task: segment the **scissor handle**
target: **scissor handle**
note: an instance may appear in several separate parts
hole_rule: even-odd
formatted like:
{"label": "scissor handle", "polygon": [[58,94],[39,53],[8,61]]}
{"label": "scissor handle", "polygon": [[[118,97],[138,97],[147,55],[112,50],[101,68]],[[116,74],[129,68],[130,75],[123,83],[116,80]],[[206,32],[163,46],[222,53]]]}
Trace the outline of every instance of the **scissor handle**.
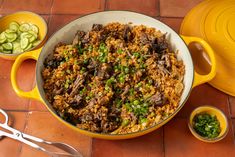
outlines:
{"label": "scissor handle", "polygon": [[7,114],[4,110],[0,109],[0,113],[4,115],[5,119],[5,122],[3,123],[0,122],[0,124],[4,125],[8,125],[8,123],[9,119]]}

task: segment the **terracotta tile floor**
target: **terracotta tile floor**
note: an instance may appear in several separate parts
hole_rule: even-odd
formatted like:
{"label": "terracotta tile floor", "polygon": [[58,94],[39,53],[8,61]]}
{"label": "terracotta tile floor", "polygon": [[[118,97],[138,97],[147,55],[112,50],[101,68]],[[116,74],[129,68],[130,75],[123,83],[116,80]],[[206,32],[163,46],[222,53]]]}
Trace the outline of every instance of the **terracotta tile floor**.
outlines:
{"label": "terracotta tile floor", "polygon": [[[235,146],[234,142],[235,128],[235,98],[227,95],[206,84],[196,87],[192,92],[186,104],[177,116],[163,127],[155,131],[144,136],[129,140],[113,141],[94,139],[75,132],[64,126],[49,113],[44,105],[37,101],[20,98],[16,95],[11,86],[10,79],[10,72],[13,61],[8,61],[0,58],[0,108],[6,109],[10,116],[14,127],[24,132],[43,138],[50,140],[65,142],[80,150],[85,157],[110,157],[108,156],[121,157],[176,157],[180,156],[205,157],[209,156],[218,157],[223,156],[230,157],[235,156]],[[21,10],[30,10],[42,15],[47,21],[49,28],[49,36],[65,24],[85,14],[105,10],[130,10],[146,14],[158,19],[167,24],[178,32],[181,22],[188,11],[203,0],[127,0],[123,1],[119,0],[91,0],[87,1],[81,0],[68,0],[64,1],[56,0],[45,0],[41,1],[33,0],[0,0],[0,16],[13,12]],[[224,140],[214,144],[209,144],[201,142],[194,138],[187,127],[187,119],[191,111],[196,107],[201,105],[212,105],[217,107],[224,111],[228,117],[230,129],[228,134]],[[0,140],[0,157],[41,157],[46,155],[16,141],[6,138]],[[26,61],[21,67],[17,77],[20,87],[25,90],[30,90],[35,84],[35,77],[34,75],[35,61]]]}

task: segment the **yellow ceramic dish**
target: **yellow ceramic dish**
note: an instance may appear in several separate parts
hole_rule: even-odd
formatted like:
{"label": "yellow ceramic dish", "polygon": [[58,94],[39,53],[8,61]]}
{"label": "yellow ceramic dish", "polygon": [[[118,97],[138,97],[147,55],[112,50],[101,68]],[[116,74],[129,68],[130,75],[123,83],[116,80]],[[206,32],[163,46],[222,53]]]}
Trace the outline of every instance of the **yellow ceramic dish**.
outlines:
{"label": "yellow ceramic dish", "polygon": [[[193,87],[201,84],[211,80],[215,76],[216,66],[216,62],[213,51],[209,45],[203,40],[199,38],[182,36],[181,37],[169,27],[161,22],[155,19],[142,14],[126,11],[105,11],[91,14],[79,18],[66,25],[54,34],[47,42],[42,49],[38,49],[33,51],[24,53],[18,57],[13,65],[11,73],[11,79],[13,88],[19,97],[20,96],[26,98],[35,99],[41,101],[56,118],[64,124],[69,127],[80,133],[93,137],[97,138],[117,140],[118,139],[125,139],[132,138],[143,135],[157,129],[166,123],[176,115],[185,103]],[[87,31],[87,30],[91,29],[93,24],[105,24],[116,21],[114,22],[127,23],[131,22],[135,25],[139,25],[142,24],[150,27],[154,27],[164,33],[167,33],[166,37],[169,41],[174,49],[178,50],[177,57],[183,61],[185,65],[185,71],[184,82],[185,86],[183,91],[179,105],[175,112],[154,126],[138,132],[133,132],[133,133],[117,135],[96,133],[81,129],[80,129],[65,121],[61,117],[57,115],[51,104],[46,100],[43,86],[43,82],[41,72],[44,67],[44,62],[48,55],[52,53],[54,48],[59,42],[66,43],[72,42],[75,33],[79,30]],[[26,92],[20,89],[17,84],[16,75],[18,69],[22,62],[28,59],[32,59],[37,60],[36,71],[36,87],[31,91]],[[189,50],[186,46],[192,42],[196,42],[201,44],[205,48],[208,55],[210,57],[212,66],[210,72],[204,75],[198,74],[194,69],[193,62]]]}
{"label": "yellow ceramic dish", "polygon": [[[208,42],[215,52],[215,56],[217,61],[217,74],[215,78],[211,81],[209,83],[216,88],[230,95],[235,96],[235,52],[234,54],[235,46],[235,0],[206,0],[201,3],[191,10],[184,19],[181,26],[180,33],[183,35],[191,36],[195,36],[203,39]],[[202,67],[206,68],[208,63],[202,61],[198,61],[198,63]]]}
{"label": "yellow ceramic dish", "polygon": [[[228,124],[227,119],[223,112],[217,108],[212,106],[203,106],[196,108],[190,115],[189,121],[188,125],[191,132],[196,138],[204,142],[206,142],[213,143],[221,140],[227,135],[228,131]],[[211,115],[215,115],[220,124],[221,130],[220,135],[219,133],[218,137],[210,139],[211,138],[206,138],[199,135],[193,128],[193,120],[195,116],[196,115],[201,113],[207,113]]]}
{"label": "yellow ceramic dish", "polygon": [[[41,41],[41,42],[38,46],[34,47],[33,48],[28,50],[29,51],[35,49],[36,49],[42,46],[46,39],[47,31],[48,30],[47,25],[44,19],[39,15],[32,12],[26,11],[20,11],[22,12],[18,12],[8,15],[4,16],[0,18],[0,33],[8,28],[10,23],[14,21],[15,21],[21,24],[22,23],[31,23],[37,25],[39,29],[39,38]],[[16,59],[16,57],[25,52],[14,54],[9,54],[1,53],[0,51],[0,57],[4,58],[5,59],[12,60]]]}

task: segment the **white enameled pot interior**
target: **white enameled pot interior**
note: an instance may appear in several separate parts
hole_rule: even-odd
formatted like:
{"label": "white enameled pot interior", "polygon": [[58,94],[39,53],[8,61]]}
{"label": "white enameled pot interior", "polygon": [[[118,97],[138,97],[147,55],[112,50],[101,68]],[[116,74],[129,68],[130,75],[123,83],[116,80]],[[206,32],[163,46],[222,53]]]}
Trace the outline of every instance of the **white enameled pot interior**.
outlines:
{"label": "white enameled pot interior", "polygon": [[130,22],[134,25],[144,25],[149,27],[153,27],[159,30],[163,33],[167,33],[167,38],[170,42],[171,46],[173,50],[178,51],[178,58],[184,61],[185,69],[184,84],[185,86],[182,95],[179,108],[185,102],[189,94],[192,87],[193,79],[194,75],[194,71],[192,59],[189,51],[187,47],[181,37],[174,31],[169,27],[161,22],[155,19],[142,14],[126,11],[107,11],[95,13],[81,17],[73,21],[66,25],[54,34],[47,42],[43,48],[38,60],[36,70],[36,80],[39,91],[42,98],[49,108],[53,110],[51,106],[45,98],[45,94],[43,88],[43,82],[41,74],[42,69],[44,68],[43,63],[45,59],[49,54],[53,53],[54,48],[59,42],[66,43],[71,43],[78,29],[79,30],[87,31],[91,30],[93,24],[106,24],[112,22],[119,22],[125,24]]}

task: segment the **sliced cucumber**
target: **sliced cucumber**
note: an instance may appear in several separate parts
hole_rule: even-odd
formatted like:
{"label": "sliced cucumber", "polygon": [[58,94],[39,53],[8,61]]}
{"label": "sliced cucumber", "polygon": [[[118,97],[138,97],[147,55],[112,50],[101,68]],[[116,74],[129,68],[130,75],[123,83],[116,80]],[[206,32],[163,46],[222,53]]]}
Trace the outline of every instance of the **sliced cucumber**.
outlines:
{"label": "sliced cucumber", "polygon": [[33,44],[32,46],[32,43],[27,44],[29,45],[23,50],[26,51],[32,48]]}
{"label": "sliced cucumber", "polygon": [[33,36],[33,35],[27,32],[25,32],[21,34],[20,36],[21,40],[23,38],[29,38]]}
{"label": "sliced cucumber", "polygon": [[13,32],[17,32],[19,28],[19,24],[18,24],[15,22],[11,22],[9,25],[9,29],[15,31]]}
{"label": "sliced cucumber", "polygon": [[13,47],[12,43],[6,43],[2,44],[3,49],[6,50],[12,50],[13,48]]}
{"label": "sliced cucumber", "polygon": [[34,35],[30,37],[29,40],[30,44],[31,43],[33,42],[37,39]]}
{"label": "sliced cucumber", "polygon": [[[8,33],[9,37],[8,35],[7,40],[8,42],[12,42],[16,40],[17,38],[17,34],[15,33],[10,33],[9,35]],[[6,35],[7,36],[7,32]]]}
{"label": "sliced cucumber", "polygon": [[6,54],[11,54],[13,52],[10,50],[3,50],[2,52]]}
{"label": "sliced cucumber", "polygon": [[23,52],[23,51],[20,46],[20,42],[15,41],[14,43],[13,41],[13,53],[18,53]]}
{"label": "sliced cucumber", "polygon": [[21,32],[25,32],[29,31],[30,25],[28,23],[24,23],[20,25],[19,29]]}
{"label": "sliced cucumber", "polygon": [[14,38],[14,36],[17,34],[13,33],[9,33],[5,32],[6,39],[7,38],[9,39]]}
{"label": "sliced cucumber", "polygon": [[13,49],[12,53],[13,51],[13,54],[24,52],[22,51],[24,50],[19,47],[18,46],[17,48]]}
{"label": "sliced cucumber", "polygon": [[7,39],[2,39],[1,41],[0,39],[0,44],[4,43]]}
{"label": "sliced cucumber", "polygon": [[41,42],[41,40],[37,40],[32,43],[33,44],[33,48],[34,47],[38,46]]}
{"label": "sliced cucumber", "polygon": [[38,34],[33,31],[29,31],[27,32],[33,35],[37,38],[38,36]]}
{"label": "sliced cucumber", "polygon": [[35,25],[33,23],[30,27],[30,30],[34,31],[37,35],[39,32],[39,28]]}
{"label": "sliced cucumber", "polygon": [[18,31],[16,32],[18,36],[20,36],[22,32],[18,29]]}
{"label": "sliced cucumber", "polygon": [[8,34],[12,33],[15,33],[15,31],[10,29],[6,29],[5,32],[6,33],[10,33]]}
{"label": "sliced cucumber", "polygon": [[38,39],[39,27],[33,24],[27,23],[20,24],[14,21],[10,23],[9,26],[4,32],[0,33],[0,52],[7,53],[18,53],[29,50],[34,47],[41,43],[42,42]]}
{"label": "sliced cucumber", "polygon": [[4,43],[7,39],[5,35],[5,32],[2,32],[0,35],[0,43]]}
{"label": "sliced cucumber", "polygon": [[13,25],[10,27],[10,31],[11,30],[15,32],[19,31],[18,30],[18,26],[17,28],[16,25]]}
{"label": "sliced cucumber", "polygon": [[0,52],[4,51],[3,50],[3,47],[1,45],[0,47]]}
{"label": "sliced cucumber", "polygon": [[17,26],[17,27],[21,26],[15,21],[14,21],[9,24],[9,28],[13,25]]}
{"label": "sliced cucumber", "polygon": [[16,42],[11,43],[13,44],[13,49],[20,48],[21,46],[20,47],[20,42],[14,41]]}
{"label": "sliced cucumber", "polygon": [[27,38],[22,38],[20,42],[20,45],[22,49],[28,48],[27,47],[29,44],[29,39]]}

